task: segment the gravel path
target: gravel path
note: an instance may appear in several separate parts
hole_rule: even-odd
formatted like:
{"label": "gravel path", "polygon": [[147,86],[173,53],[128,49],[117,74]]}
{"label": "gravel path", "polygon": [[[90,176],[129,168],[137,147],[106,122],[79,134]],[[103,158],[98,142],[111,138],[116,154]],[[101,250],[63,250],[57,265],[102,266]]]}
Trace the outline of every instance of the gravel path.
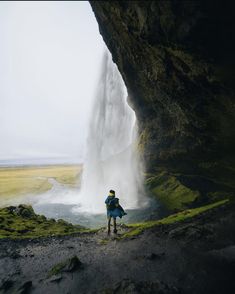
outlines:
{"label": "gravel path", "polygon": [[[181,224],[151,229],[132,239],[117,241],[114,236],[107,237],[106,231],[101,229],[98,233],[85,235],[22,241],[10,241],[4,240],[0,241],[0,293],[33,293],[37,294],[56,293],[134,293],[187,293],[194,294],[221,293],[226,294],[235,293],[235,283],[233,275],[235,268],[235,216],[234,209],[228,208],[222,208],[197,217],[190,221]],[[67,260],[76,255],[83,264],[75,270],[61,272],[48,278],[48,274],[51,268],[57,264]],[[126,228],[118,228],[120,232]]]}

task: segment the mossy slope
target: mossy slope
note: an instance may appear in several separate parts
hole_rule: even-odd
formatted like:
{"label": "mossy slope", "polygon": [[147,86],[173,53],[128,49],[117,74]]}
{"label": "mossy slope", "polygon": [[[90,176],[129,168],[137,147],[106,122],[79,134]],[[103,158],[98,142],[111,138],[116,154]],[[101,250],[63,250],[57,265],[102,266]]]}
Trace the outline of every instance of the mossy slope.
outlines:
{"label": "mossy slope", "polygon": [[177,210],[183,210],[189,207],[196,199],[200,197],[200,192],[192,190],[182,184],[176,177],[165,172],[160,172],[159,174],[150,176],[147,178],[146,183],[147,188],[150,190],[151,194],[157,198],[167,209],[172,211]]}
{"label": "mossy slope", "polygon": [[202,213],[220,206],[228,203],[230,201],[227,199],[220,201],[207,205],[192,209],[189,209],[169,216],[160,220],[150,221],[145,222],[141,223],[130,224],[127,226],[131,229],[128,232],[124,233],[121,237],[121,239],[132,237],[141,234],[144,230],[152,228],[161,225],[167,225],[184,221]]}
{"label": "mossy slope", "polygon": [[47,219],[45,216],[36,214],[31,206],[24,205],[20,205],[17,207],[12,206],[0,209],[0,238],[20,239],[29,238],[34,238],[52,236],[65,235],[74,233],[85,232],[90,231],[78,225],[73,225],[61,219],[57,221],[53,219]]}

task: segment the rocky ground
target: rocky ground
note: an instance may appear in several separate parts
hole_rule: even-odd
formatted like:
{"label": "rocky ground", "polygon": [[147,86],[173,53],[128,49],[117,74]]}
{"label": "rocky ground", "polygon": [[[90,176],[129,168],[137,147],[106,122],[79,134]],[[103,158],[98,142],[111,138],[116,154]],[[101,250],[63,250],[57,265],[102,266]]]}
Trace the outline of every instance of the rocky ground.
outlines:
{"label": "rocky ground", "polygon": [[6,239],[0,241],[0,293],[106,293],[188,293],[193,294],[214,293],[235,293],[234,271],[235,267],[235,216],[234,207],[230,205],[224,205],[177,224],[156,226],[130,238],[119,239],[128,230],[125,226],[119,228],[118,236],[112,235],[108,237],[105,228],[95,233],[84,233],[79,235],[54,237],[24,240],[12,240]]}

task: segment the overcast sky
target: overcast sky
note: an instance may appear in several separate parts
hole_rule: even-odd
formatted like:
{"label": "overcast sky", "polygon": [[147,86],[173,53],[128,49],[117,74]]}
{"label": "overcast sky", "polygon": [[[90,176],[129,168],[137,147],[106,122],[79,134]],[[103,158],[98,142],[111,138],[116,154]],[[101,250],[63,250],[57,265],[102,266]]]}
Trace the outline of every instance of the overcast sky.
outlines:
{"label": "overcast sky", "polygon": [[52,2],[0,2],[0,159],[59,157],[73,158],[80,161],[83,157],[85,138],[87,134],[88,118],[92,100],[96,88],[102,55],[105,46],[98,30],[98,26],[89,3],[76,1]]}

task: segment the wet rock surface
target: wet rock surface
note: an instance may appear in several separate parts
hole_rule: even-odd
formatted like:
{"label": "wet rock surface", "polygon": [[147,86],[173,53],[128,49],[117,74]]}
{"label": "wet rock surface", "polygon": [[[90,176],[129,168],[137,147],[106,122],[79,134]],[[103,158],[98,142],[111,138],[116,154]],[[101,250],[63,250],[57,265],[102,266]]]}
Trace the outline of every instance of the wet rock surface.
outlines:
{"label": "wet rock surface", "polygon": [[26,294],[30,293],[32,286],[32,281],[27,281],[23,283],[16,291],[17,294]]}
{"label": "wet rock surface", "polygon": [[82,264],[81,262],[75,254],[74,256],[62,262],[57,264],[49,271],[48,276],[48,277],[57,276],[57,275],[61,276],[61,273],[68,272],[73,272],[77,270],[82,268]]}
{"label": "wet rock surface", "polygon": [[[28,240],[0,240],[0,293],[56,293],[60,294],[69,293],[158,293],[219,294],[229,294],[235,291],[234,273],[235,267],[235,216],[234,207],[226,206],[203,214],[181,223],[157,227],[146,230],[141,234],[133,239],[126,238],[119,241],[118,237],[128,229],[123,226],[118,227],[118,235],[107,236],[107,231],[103,229],[95,233],[83,234],[76,236],[53,237]],[[49,277],[48,273],[59,264],[63,265]],[[20,254],[20,258],[14,258],[14,253]]]}
{"label": "wet rock surface", "polygon": [[149,294],[153,293],[166,294],[175,294],[180,293],[178,289],[174,287],[171,287],[159,281],[151,282],[139,282],[137,283],[133,281],[126,279],[125,279],[119,283],[116,284],[118,285],[115,285],[114,289],[106,289],[102,292],[105,294],[139,294]]}

